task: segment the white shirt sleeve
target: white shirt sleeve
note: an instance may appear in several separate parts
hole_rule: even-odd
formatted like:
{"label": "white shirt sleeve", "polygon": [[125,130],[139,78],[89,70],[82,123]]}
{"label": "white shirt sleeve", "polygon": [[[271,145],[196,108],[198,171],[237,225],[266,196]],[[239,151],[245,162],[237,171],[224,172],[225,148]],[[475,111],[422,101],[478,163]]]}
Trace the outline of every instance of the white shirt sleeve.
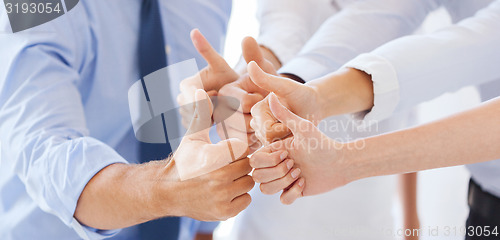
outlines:
{"label": "white shirt sleeve", "polygon": [[306,42],[327,18],[339,10],[331,2],[331,0],[258,0],[257,18],[260,24],[260,32],[257,41],[262,45],[270,49],[275,54],[282,64],[287,62],[297,54]]}
{"label": "white shirt sleeve", "polygon": [[419,27],[429,13],[440,6],[439,0],[366,0],[356,2],[345,7],[342,11],[326,20],[295,58],[286,64],[279,72],[286,73],[291,73],[300,77],[306,82],[336,70],[348,61],[362,53],[368,52],[385,43],[396,38],[412,33]]}
{"label": "white shirt sleeve", "polygon": [[365,124],[374,120],[378,121],[387,118],[394,112],[410,108],[421,102],[434,98],[447,91],[454,91],[469,85],[477,85],[500,78],[499,64],[500,60],[500,0],[497,0],[474,16],[466,19],[454,25],[431,34],[404,37],[388,43],[367,54],[361,55],[349,62],[344,66],[362,70],[371,75],[374,85],[374,106],[369,113],[358,117],[365,120]]}

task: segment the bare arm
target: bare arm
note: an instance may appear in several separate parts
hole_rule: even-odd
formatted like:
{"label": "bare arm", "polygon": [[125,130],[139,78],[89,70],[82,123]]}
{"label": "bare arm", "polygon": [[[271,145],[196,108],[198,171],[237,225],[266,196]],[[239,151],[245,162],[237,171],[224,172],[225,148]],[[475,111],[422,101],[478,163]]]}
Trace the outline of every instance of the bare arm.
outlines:
{"label": "bare arm", "polygon": [[[397,132],[378,136],[365,139],[365,147],[360,150],[347,151],[346,156],[352,160],[352,169],[356,170],[357,179],[367,177],[409,172],[488,161],[500,158],[500,148],[497,144],[500,140],[500,126],[498,122],[500,118],[500,98],[496,98],[476,108],[448,118],[418,127]],[[353,142],[348,144],[357,144]]]}
{"label": "bare arm", "polygon": [[[420,225],[418,216],[417,201],[417,172],[399,175],[399,193],[401,201],[403,216],[403,226],[405,230],[408,229],[412,230],[415,229],[420,229]],[[406,236],[406,240],[411,240],[416,239],[418,240],[418,236]]]}
{"label": "bare arm", "polygon": [[[269,104],[274,115],[292,131],[293,137],[273,143],[254,154],[251,161],[252,166],[256,168],[263,168],[259,162],[266,162],[270,157],[262,154],[266,151],[273,153],[284,151],[288,152],[288,158],[293,159],[295,163],[300,169],[306,183],[293,191],[287,190],[282,194],[289,196],[285,203],[291,203],[298,197],[318,194],[329,191],[353,181],[369,177],[405,173],[437,168],[468,164],[484,162],[500,158],[500,126],[497,121],[500,117],[500,97],[484,104],[479,107],[445,119],[410,129],[359,140],[348,143],[340,143],[328,138],[317,129],[311,122],[297,116],[280,103],[277,96],[273,95]],[[260,187],[271,187],[266,180]],[[278,188],[283,189],[289,185],[284,184]],[[255,181],[262,182],[262,179],[254,177]]]}
{"label": "bare arm", "polygon": [[[196,105],[195,114],[191,124],[178,149],[171,160],[155,161],[139,165],[113,164],[103,169],[90,180],[81,194],[74,215],[82,224],[98,229],[110,229],[123,228],[154,219],[167,216],[186,216],[205,221],[219,221],[234,216],[249,205],[251,198],[247,193],[253,188],[254,183],[251,177],[247,175],[252,170],[246,157],[248,146],[242,141],[235,139],[222,141],[217,144],[210,144],[209,132],[211,121],[212,108],[204,91],[198,90],[195,95]],[[238,159],[234,162],[227,145],[231,145],[231,154]]]}

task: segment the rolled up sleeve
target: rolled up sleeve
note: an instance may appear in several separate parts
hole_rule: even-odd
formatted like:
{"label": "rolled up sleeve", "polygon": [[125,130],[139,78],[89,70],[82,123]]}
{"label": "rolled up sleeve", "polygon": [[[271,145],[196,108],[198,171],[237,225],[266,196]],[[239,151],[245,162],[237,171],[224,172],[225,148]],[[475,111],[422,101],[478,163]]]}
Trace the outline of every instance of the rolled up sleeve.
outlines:
{"label": "rolled up sleeve", "polygon": [[367,115],[357,114],[358,118],[365,121],[382,120],[396,113],[409,109],[424,101],[430,100],[446,92],[455,91],[465,86],[476,85],[499,79],[498,63],[500,62],[500,48],[498,44],[500,40],[500,1],[497,0],[474,16],[466,19],[454,25],[430,34],[409,36],[392,41],[376,49],[370,53],[362,55],[349,62],[345,66],[361,70],[371,75],[374,85],[374,106]]}
{"label": "rolled up sleeve", "polygon": [[307,82],[337,70],[346,63],[360,54],[368,52],[391,40],[414,32],[425,19],[428,13],[441,5],[435,0],[367,0],[357,1],[347,6],[338,13],[329,17],[307,42],[294,59],[284,65],[279,73],[289,73],[300,77]]}
{"label": "rolled up sleeve", "polygon": [[[99,239],[111,236],[119,231],[100,231],[83,226],[73,217],[79,197],[89,180],[99,171],[110,164],[128,162],[109,146],[90,136],[86,125],[81,95],[77,86],[79,81],[77,57],[79,53],[77,39],[69,38],[63,32],[70,28],[53,24],[43,31],[31,34],[6,34],[0,37],[0,43],[3,47],[0,71],[0,139],[3,149],[2,168],[10,168],[24,184],[28,194],[42,210],[58,217],[63,223],[72,228],[84,239]],[[53,21],[60,23],[65,21]]]}

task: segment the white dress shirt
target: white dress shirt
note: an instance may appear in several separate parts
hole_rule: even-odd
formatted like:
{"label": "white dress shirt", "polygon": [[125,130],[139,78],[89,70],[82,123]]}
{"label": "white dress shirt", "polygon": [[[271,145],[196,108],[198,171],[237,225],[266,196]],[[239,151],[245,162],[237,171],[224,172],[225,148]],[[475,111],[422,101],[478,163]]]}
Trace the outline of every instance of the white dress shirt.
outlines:
{"label": "white dress shirt", "polygon": [[[419,103],[436,97],[447,91],[453,91],[468,85],[478,85],[495,80],[500,78],[500,72],[498,66],[500,62],[500,30],[500,1],[495,1],[489,5],[485,6],[483,1],[445,1],[450,12],[456,11],[453,15],[456,20],[478,11],[474,15],[461,21],[456,24],[433,33],[421,36],[409,36],[392,41],[371,52],[358,56],[344,66],[362,70],[371,75],[374,85],[374,107],[366,114],[357,114],[366,122],[384,119],[392,114],[414,106]],[[472,177],[485,190],[500,197],[500,160],[468,165]],[[496,83],[497,89],[489,89],[490,94],[500,95],[500,89]],[[395,14],[402,13],[397,9],[393,9]],[[412,8],[414,12],[418,12],[419,8]],[[406,14],[399,14],[404,20]]]}
{"label": "white dress shirt", "polygon": [[[251,205],[236,217],[227,239],[235,240],[258,239],[266,240],[281,239],[299,240],[304,239],[392,239],[386,234],[394,232],[394,223],[392,213],[393,204],[396,193],[396,179],[393,175],[362,180],[322,195],[300,199],[290,206],[283,205],[279,200],[279,194],[270,196],[262,194],[257,186],[250,193],[253,200]],[[340,14],[339,10],[344,9],[357,0],[332,1],[328,0],[300,1],[279,0],[271,1],[261,0],[259,4],[258,17],[261,24],[259,43],[271,49],[285,66],[290,62],[294,62],[298,53],[311,38],[321,25],[330,24],[324,20]],[[320,129],[331,137],[341,141],[347,141],[409,126],[409,114],[402,114],[401,117],[385,121],[373,128],[358,131],[355,124],[343,115],[327,119],[320,124]],[[352,58],[343,58],[339,57],[337,68]],[[295,73],[303,68],[309,68],[311,65],[304,65],[298,70],[294,68],[288,68],[290,73]]]}

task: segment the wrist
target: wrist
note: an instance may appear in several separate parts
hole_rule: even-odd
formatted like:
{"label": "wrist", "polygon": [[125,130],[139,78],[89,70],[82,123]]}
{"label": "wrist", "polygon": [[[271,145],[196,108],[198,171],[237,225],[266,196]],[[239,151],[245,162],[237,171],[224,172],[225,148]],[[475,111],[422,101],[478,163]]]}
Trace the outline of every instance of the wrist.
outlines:
{"label": "wrist", "polygon": [[371,76],[359,70],[351,68],[343,68],[331,74],[307,83],[308,85],[316,90],[318,97],[318,101],[324,117],[358,112],[368,110],[373,107],[373,83],[371,80]]}
{"label": "wrist", "polygon": [[365,145],[364,139],[360,139],[350,142],[340,143],[340,152],[342,159],[343,169],[347,184],[348,183],[368,177],[370,177],[366,174],[370,171],[366,171],[366,167],[364,163],[365,161],[363,158],[363,153]]}
{"label": "wrist", "polygon": [[166,160],[151,162],[145,165],[149,168],[149,178],[147,181],[149,186],[146,188],[149,196],[147,198],[147,203],[150,208],[148,209],[149,215],[156,219],[167,216],[185,216],[181,197],[183,188],[182,183],[178,177],[177,171],[175,168],[175,161],[171,158]]}

